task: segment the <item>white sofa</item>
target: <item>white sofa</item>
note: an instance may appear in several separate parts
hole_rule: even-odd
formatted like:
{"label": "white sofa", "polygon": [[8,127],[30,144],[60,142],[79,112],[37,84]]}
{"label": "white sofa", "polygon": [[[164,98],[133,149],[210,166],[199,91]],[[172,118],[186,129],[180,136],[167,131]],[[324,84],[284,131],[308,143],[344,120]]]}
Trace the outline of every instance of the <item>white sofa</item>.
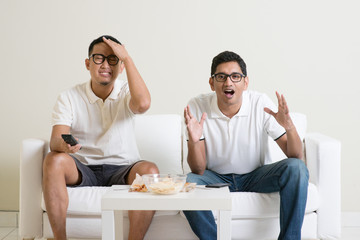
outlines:
{"label": "white sofa", "polygon": [[[307,164],[310,174],[310,179],[308,199],[302,233],[303,239],[340,239],[340,142],[336,140],[318,133],[305,134],[306,130],[306,116],[294,112],[292,116],[301,136],[304,140],[304,148]],[[156,163],[162,173],[179,173],[190,171],[186,162],[187,147],[186,143],[182,137],[184,132],[182,119],[181,115],[143,115],[135,118],[136,137],[142,159],[150,160]],[[44,156],[48,151],[48,141],[37,139],[25,139],[22,144],[20,164],[20,224],[19,229],[21,238],[25,239],[34,238],[52,238],[52,233],[43,202],[41,181],[42,177],[42,163]],[[231,193],[233,199],[232,214],[232,239],[276,239],[279,231],[279,193],[268,194],[250,193]],[[70,200],[67,219],[67,233],[69,238],[84,238],[101,239],[101,211],[100,207],[101,197],[108,189],[107,187],[85,187],[83,188],[68,188]],[[158,211],[155,216],[145,239],[197,239],[182,213],[178,211]],[[266,155],[265,163],[284,158],[282,153],[273,141],[269,141],[269,150]],[[128,221],[124,220],[125,228],[124,236],[127,236],[128,226]]]}

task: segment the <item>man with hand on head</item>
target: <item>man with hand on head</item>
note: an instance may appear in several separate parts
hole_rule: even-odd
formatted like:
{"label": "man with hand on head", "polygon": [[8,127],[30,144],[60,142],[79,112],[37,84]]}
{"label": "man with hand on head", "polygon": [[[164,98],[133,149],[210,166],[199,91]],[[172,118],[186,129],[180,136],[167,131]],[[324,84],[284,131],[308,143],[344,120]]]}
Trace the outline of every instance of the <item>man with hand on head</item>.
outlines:
{"label": "man with hand on head", "polygon": [[[137,148],[132,121],[134,115],[144,113],[149,109],[151,100],[149,92],[132,59],[123,45],[116,39],[110,36],[101,36],[93,41],[89,46],[88,57],[85,61],[85,65],[90,74],[90,81],[78,85],[60,94],[53,110],[53,127],[50,142],[51,152],[45,157],[43,165],[43,192],[48,216],[55,239],[66,239],[66,215],[68,204],[67,186],[79,187],[86,186],[110,186],[114,184],[131,184],[137,174],[159,173],[157,166],[153,163],[139,160],[140,156]],[[143,239],[154,215],[154,211],[129,211],[130,228],[129,239]],[[78,144],[71,146],[62,139],[62,134],[71,134],[78,140]],[[117,78],[126,68],[127,81],[122,81]]]}
{"label": "man with hand on head", "polygon": [[[233,52],[225,51],[214,57],[211,68],[210,86],[213,93],[203,94],[191,99],[184,111],[185,122],[187,126],[188,138],[188,155],[187,160],[192,172],[188,174],[187,181],[203,185],[218,183],[229,183],[230,192],[257,192],[261,193],[280,192],[280,233],[278,239],[300,240],[302,224],[304,216],[307,197],[308,181],[308,171],[302,159],[302,142],[291,119],[286,101],[283,95],[276,93],[278,104],[277,113],[274,103],[264,94],[247,90],[249,82],[245,63],[239,55]],[[217,237],[217,230],[215,221],[211,211],[183,211],[191,227],[195,234],[202,240],[211,240]],[[264,164],[264,149],[267,145],[268,136],[273,138],[288,158],[271,164]]]}

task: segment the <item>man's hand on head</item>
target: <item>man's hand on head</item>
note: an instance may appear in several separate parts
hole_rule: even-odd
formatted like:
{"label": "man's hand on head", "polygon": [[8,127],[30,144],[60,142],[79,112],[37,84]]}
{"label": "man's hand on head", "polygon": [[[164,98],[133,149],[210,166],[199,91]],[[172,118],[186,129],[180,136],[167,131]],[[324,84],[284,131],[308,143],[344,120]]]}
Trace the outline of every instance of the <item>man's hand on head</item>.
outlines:
{"label": "man's hand on head", "polygon": [[123,44],[119,44],[109,39],[107,39],[104,37],[103,36],[103,41],[111,48],[116,56],[123,62],[125,62],[128,57],[129,57],[128,53]]}

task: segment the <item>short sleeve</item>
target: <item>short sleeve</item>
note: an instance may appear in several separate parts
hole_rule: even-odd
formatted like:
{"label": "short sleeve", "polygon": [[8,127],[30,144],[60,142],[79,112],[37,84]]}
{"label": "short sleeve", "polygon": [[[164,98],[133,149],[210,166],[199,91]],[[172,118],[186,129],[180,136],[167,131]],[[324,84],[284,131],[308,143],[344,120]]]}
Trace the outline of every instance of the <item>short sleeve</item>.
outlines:
{"label": "short sleeve", "polygon": [[52,116],[52,124],[53,126],[58,125],[62,125],[71,126],[73,118],[71,102],[67,93],[68,92],[63,92],[65,93],[61,93],[57,99],[57,100],[53,109]]}

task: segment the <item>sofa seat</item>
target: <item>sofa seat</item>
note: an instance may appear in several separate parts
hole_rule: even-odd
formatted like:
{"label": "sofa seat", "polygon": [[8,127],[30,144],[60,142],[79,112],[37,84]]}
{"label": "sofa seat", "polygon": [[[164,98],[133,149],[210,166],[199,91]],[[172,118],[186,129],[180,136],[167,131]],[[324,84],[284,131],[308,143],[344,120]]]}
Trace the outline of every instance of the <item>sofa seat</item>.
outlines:
{"label": "sofa seat", "polygon": [[[71,187],[67,187],[69,199],[69,204],[67,212],[67,215],[78,216],[96,216],[101,217],[101,199],[104,194],[110,189],[110,187],[79,187],[75,188]],[[171,216],[179,214],[179,210],[172,211],[157,211],[154,216],[165,216],[163,215]],[[46,212],[46,208],[44,198],[42,198],[41,206],[44,212]],[[121,191],[128,191],[114,184],[111,188],[117,188]],[[125,211],[123,215],[127,217],[127,211]]]}
{"label": "sofa seat", "polygon": [[[280,207],[280,197],[278,192],[276,193],[264,194],[266,193],[240,192],[231,193],[232,199],[232,212],[231,210],[232,219],[250,219],[262,218],[260,219],[269,218],[275,218],[279,217]],[[319,206],[319,195],[317,189],[315,185],[309,182],[308,192],[308,196],[306,208],[305,213],[309,213],[313,212],[317,210]],[[213,215],[217,215],[217,211],[215,211]]]}
{"label": "sofa seat", "polygon": [[[279,203],[280,199],[278,193],[265,194],[248,192],[235,192],[230,194],[232,195],[232,235],[234,239],[243,239],[250,238],[255,236],[260,239],[266,236],[273,236],[275,240],[279,230]],[[101,198],[104,193],[109,190],[109,187],[86,187],[74,188],[68,187],[69,201],[69,205],[67,213],[67,225],[72,226],[68,228],[68,237],[74,236],[84,238],[101,238]],[[183,239],[196,239],[191,230],[182,212],[178,211],[156,211],[153,221],[149,230],[149,234],[156,239],[162,239],[160,234],[161,230],[165,228],[174,232],[179,232]],[[303,227],[305,238],[316,238],[316,222],[317,220],[315,212],[319,206],[319,195],[316,186],[310,182],[308,190],[309,191],[305,217],[307,220]],[[43,228],[43,236],[51,238],[52,234],[47,215],[44,201],[42,198],[43,222],[47,224]],[[253,226],[261,226],[262,231],[257,233],[260,235],[254,235]],[[128,232],[128,226],[127,211],[125,211],[124,228]],[[218,211],[213,211],[216,220]],[[123,187],[113,186],[113,188],[123,189]],[[128,190],[119,190],[123,192]],[[128,236],[126,231],[125,236]],[[241,222],[235,220],[242,220]]]}
{"label": "sofa seat", "polygon": [[[248,192],[236,192],[232,193],[232,219],[245,219],[250,218],[254,219],[259,218],[275,218],[279,216],[279,208],[280,198],[278,193],[265,194]],[[93,216],[101,216],[101,198],[110,187],[84,187],[74,188],[68,187],[69,203],[67,214],[77,216],[75,215],[84,216],[88,215]],[[310,182],[308,189],[308,197],[306,209],[306,213],[310,213],[316,211],[319,206],[319,198],[316,186]],[[157,211],[155,216],[170,216],[177,215],[180,211]],[[42,198],[42,209],[46,212],[44,200]],[[214,216],[217,217],[217,211],[214,211]],[[127,212],[124,212],[125,216],[127,216]],[[117,188],[117,186],[113,186],[113,188]],[[128,190],[120,190],[124,192]]]}

